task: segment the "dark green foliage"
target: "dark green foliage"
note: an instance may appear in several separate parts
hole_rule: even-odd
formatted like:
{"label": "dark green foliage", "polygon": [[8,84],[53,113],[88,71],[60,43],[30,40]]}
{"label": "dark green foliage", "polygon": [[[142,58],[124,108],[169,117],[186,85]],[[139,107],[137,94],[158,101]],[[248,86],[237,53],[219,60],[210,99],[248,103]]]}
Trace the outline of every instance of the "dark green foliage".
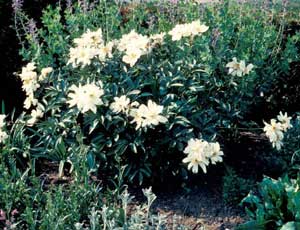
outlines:
{"label": "dark green foliage", "polygon": [[240,177],[233,169],[229,168],[228,167],[226,173],[223,177],[222,192],[224,202],[229,205],[233,206],[237,206],[241,201],[253,188],[255,184],[253,180]]}

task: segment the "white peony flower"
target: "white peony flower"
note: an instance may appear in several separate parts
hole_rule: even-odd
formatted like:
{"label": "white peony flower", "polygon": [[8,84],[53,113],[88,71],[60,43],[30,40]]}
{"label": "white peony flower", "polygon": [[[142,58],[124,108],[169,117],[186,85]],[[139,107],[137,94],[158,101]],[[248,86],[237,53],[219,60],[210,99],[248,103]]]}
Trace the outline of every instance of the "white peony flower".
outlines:
{"label": "white peony flower", "polygon": [[188,146],[184,149],[184,153],[188,156],[183,159],[183,163],[188,163],[188,169],[191,170],[191,168],[193,173],[198,173],[198,169],[200,166],[202,170],[205,174],[207,171],[206,167],[209,165],[209,160],[210,160],[212,164],[216,164],[218,162],[222,162],[223,158],[222,160],[223,153],[220,148],[220,146],[218,142],[212,143],[210,143],[201,139],[199,139],[193,138],[188,141]]}
{"label": "white peony flower", "polygon": [[148,100],[147,107],[147,109],[145,109],[146,114],[144,114],[145,120],[145,125],[149,125],[147,126],[153,125],[157,125],[160,123],[165,123],[169,120],[167,118],[161,115],[161,114],[163,111],[163,106],[158,105],[154,102],[152,100]]}
{"label": "white peony flower", "polygon": [[133,121],[130,123],[136,123],[136,129],[138,129],[142,127],[152,126],[154,125],[155,126],[159,124],[160,123],[165,123],[169,120],[161,114],[163,111],[163,106],[158,105],[154,102],[150,100],[149,100],[147,104],[147,106],[143,104],[141,105],[136,109],[131,109],[130,114],[133,118]]}
{"label": "white peony flower", "polygon": [[156,34],[151,35],[150,38],[153,42],[153,45],[160,44],[162,44],[165,36],[167,34],[163,32],[162,33]]}
{"label": "white peony flower", "polygon": [[185,158],[183,159],[183,163],[188,163],[188,170],[192,170],[193,173],[198,173],[198,171],[199,165],[205,174],[207,171],[206,167],[209,163],[208,159],[204,156],[200,153],[198,154],[190,154]]}
{"label": "white peony flower", "polygon": [[98,48],[99,46],[99,45],[103,44],[102,29],[100,28],[96,31],[92,31],[88,30],[83,34],[82,34],[80,38],[78,38],[74,39],[74,43],[79,47],[89,47]]}
{"label": "white peony flower", "polygon": [[6,125],[5,121],[6,115],[2,114],[0,114],[0,129],[1,129]]}
{"label": "white peony flower", "polygon": [[0,129],[0,143],[4,143],[8,137],[8,135],[5,131],[1,131]]}
{"label": "white peony flower", "polygon": [[199,139],[193,138],[189,140],[188,143],[187,147],[184,149],[184,153],[187,154],[197,154],[201,152],[206,152],[206,150],[209,146],[209,145],[207,141],[204,141]]}
{"label": "white peony flower", "polygon": [[102,45],[99,49],[100,49],[99,52],[98,56],[100,61],[104,62],[106,59],[107,58],[112,58],[112,50],[114,46],[114,43],[112,42],[107,43],[106,45]]}
{"label": "white peony flower", "polygon": [[289,129],[293,127],[290,122],[292,118],[290,116],[289,118],[286,112],[283,114],[280,110],[279,116],[278,114],[277,118],[281,124],[283,131],[285,132]]}
{"label": "white peony flower", "polygon": [[284,137],[283,130],[282,126],[280,122],[276,122],[276,120],[275,119],[271,119],[271,123],[269,124],[265,122],[264,123],[265,125],[264,130],[266,135],[269,139],[273,146],[274,148],[275,146],[277,150],[280,150],[282,145],[282,141]]}
{"label": "white peony flower", "polygon": [[115,102],[111,103],[110,108],[114,113],[127,113],[129,109],[130,99],[128,98],[124,95],[120,97],[114,97],[114,101]]}
{"label": "white peony flower", "polygon": [[168,34],[172,37],[172,41],[176,41],[181,40],[181,39],[183,36],[183,32],[185,29],[184,25],[179,24],[177,25],[170,31],[169,32]]}
{"label": "white peony flower", "polygon": [[176,25],[168,34],[171,36],[173,41],[177,41],[181,39],[183,38],[181,37],[186,37],[200,35],[205,32],[210,28],[205,25],[200,23],[200,20],[197,20],[190,23]]}
{"label": "white peony flower", "polygon": [[132,48],[128,50],[127,51],[125,55],[124,55],[122,59],[125,63],[130,65],[130,67],[134,66],[135,64],[141,56],[142,55],[142,51],[140,49]]}
{"label": "white peony flower", "polygon": [[51,67],[46,67],[45,69],[44,67],[41,71],[41,75],[39,77],[39,81],[41,81],[45,80],[48,75],[53,71],[53,68]]}
{"label": "white peony flower", "polygon": [[38,102],[39,101],[35,98],[34,97],[33,93],[32,93],[28,95],[27,96],[24,102],[24,108],[27,109],[28,109],[32,106],[36,106]]}
{"label": "white peony flower", "polygon": [[209,157],[211,161],[212,164],[216,164],[217,162],[221,162],[223,161],[222,156],[224,155],[223,152],[222,150],[221,152],[220,144],[217,142],[213,143],[208,144],[210,145],[210,157]]}
{"label": "white peony flower", "polygon": [[43,108],[42,106],[38,106],[37,108],[31,111],[31,118],[27,121],[27,125],[29,126],[33,126],[37,121],[38,119],[43,117],[44,113],[43,112]]}
{"label": "white peony flower", "polygon": [[226,66],[229,70],[228,73],[233,76],[238,76],[240,77],[246,75],[250,73],[254,67],[253,64],[250,64],[246,66],[246,64],[244,60],[242,60],[239,62],[238,62],[236,57],[234,57],[231,62],[227,63]]}
{"label": "white peony flower", "polygon": [[70,91],[74,91],[70,93],[69,92],[68,97],[72,99],[67,101],[70,107],[77,106],[80,112],[84,113],[90,110],[95,113],[96,113],[97,109],[97,106],[103,104],[101,97],[104,93],[104,91],[100,88],[94,84],[87,84],[83,86],[79,85],[78,87],[74,85],[70,86]]}

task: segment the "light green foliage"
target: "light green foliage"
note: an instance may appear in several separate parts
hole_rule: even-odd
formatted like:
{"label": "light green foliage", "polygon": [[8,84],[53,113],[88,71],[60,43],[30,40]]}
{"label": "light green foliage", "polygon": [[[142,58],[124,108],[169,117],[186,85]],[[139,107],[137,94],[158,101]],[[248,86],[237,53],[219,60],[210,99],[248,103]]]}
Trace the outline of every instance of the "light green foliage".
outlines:
{"label": "light green foliage", "polygon": [[138,230],[145,229],[166,229],[187,230],[188,228],[184,226],[174,217],[172,221],[167,223],[167,217],[159,214],[155,214],[151,211],[151,207],[156,197],[149,188],[142,191],[148,200],[134,209],[130,208],[133,197],[130,196],[126,190],[116,198],[117,190],[104,193],[101,186],[89,180],[89,176],[86,172],[86,167],[81,163],[81,168],[79,169],[75,166],[75,173],[82,175],[74,178],[76,179],[68,184],[58,185],[49,185],[42,179],[30,174],[33,172],[29,169],[22,173],[18,170],[9,170],[1,158],[0,165],[0,207],[1,214],[5,213],[5,219],[0,219],[0,228],[31,229],[54,229],[58,230],[69,229],[83,229],[96,230],[105,229],[109,230],[124,229]]}

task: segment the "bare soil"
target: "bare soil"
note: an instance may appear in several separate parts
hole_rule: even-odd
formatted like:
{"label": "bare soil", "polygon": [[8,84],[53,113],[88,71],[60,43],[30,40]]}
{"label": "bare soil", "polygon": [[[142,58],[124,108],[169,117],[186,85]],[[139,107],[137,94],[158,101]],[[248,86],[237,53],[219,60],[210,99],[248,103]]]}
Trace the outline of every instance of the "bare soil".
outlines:
{"label": "bare soil", "polygon": [[154,205],[154,209],[158,211],[159,213],[164,214],[170,217],[170,224],[172,224],[174,213],[177,217],[177,221],[179,221],[190,227],[194,230],[230,230],[239,224],[245,221],[244,212],[240,209],[226,206],[222,200],[220,192],[219,191],[203,188],[205,189],[198,189],[188,194],[181,194],[177,192],[173,193],[163,194],[158,194],[158,197]]}

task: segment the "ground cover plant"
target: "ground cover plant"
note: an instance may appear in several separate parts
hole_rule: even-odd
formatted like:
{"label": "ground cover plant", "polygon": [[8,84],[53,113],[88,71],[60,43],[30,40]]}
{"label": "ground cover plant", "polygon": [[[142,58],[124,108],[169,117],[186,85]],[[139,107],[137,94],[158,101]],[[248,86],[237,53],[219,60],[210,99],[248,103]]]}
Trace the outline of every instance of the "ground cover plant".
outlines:
{"label": "ground cover plant", "polygon": [[[240,174],[252,167],[244,168],[241,164],[247,156],[238,156],[230,146],[239,142],[245,130],[263,140],[261,159],[275,158],[283,167],[279,170],[281,175],[285,170],[292,178],[297,174],[297,161],[299,145],[299,123],[296,112],[287,108],[279,108],[281,91],[274,93],[274,86],[293,74],[294,68],[299,62],[300,32],[287,34],[288,21],[296,17],[294,13],[289,15],[288,4],[268,6],[263,10],[257,10],[256,3],[237,3],[225,0],[222,4],[201,4],[194,2],[173,1],[136,4],[110,1],[61,1],[44,9],[40,21],[36,24],[22,8],[22,1],[14,1],[14,25],[20,44],[20,54],[23,59],[23,66],[16,70],[14,76],[20,82],[24,95],[23,112],[6,114],[4,102],[0,119],[1,169],[1,206],[0,224],[8,229],[17,228],[46,229],[51,223],[56,222],[54,229],[168,229],[188,229],[177,221],[170,223],[165,217],[151,213],[150,208],[155,198],[150,189],[142,191],[147,198],[147,204],[128,212],[130,198],[124,185],[141,188],[147,186],[160,187],[164,184],[173,184],[188,191],[195,182],[198,186],[214,177],[220,178],[223,183],[223,198],[230,205],[236,205],[255,183],[256,179],[262,176],[258,170],[253,178],[239,178],[235,171]],[[285,219],[271,226],[291,226],[288,222],[297,220]],[[264,223],[278,221],[264,214]],[[262,220],[260,214],[255,216],[253,211],[249,218]],[[257,113],[257,108],[267,108],[267,113]],[[257,210],[264,210],[256,201]],[[264,172],[271,173],[272,165]],[[236,183],[236,187],[231,187],[232,182]]]}

